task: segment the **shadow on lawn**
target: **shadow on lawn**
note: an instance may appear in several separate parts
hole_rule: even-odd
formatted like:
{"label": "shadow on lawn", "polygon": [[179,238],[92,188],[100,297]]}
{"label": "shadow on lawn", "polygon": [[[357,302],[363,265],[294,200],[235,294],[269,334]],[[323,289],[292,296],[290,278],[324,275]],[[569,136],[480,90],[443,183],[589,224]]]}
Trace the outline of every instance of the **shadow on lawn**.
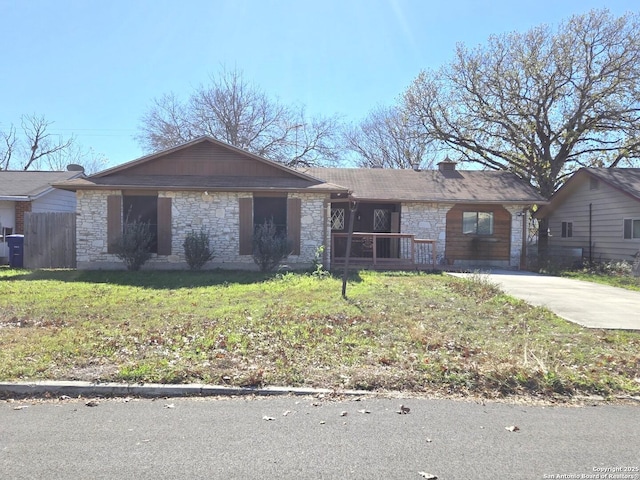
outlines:
{"label": "shadow on lawn", "polygon": [[[38,281],[49,280],[63,282],[98,283],[132,286],[154,289],[196,288],[201,287],[240,284],[256,284],[276,279],[288,274],[280,272],[265,273],[250,271],[218,270],[196,271],[183,270],[173,271],[140,271],[134,272],[123,270],[114,271],[100,270],[61,270],[12,270],[6,275],[1,275],[0,269],[0,281]],[[351,272],[349,276],[349,282],[362,282],[359,272]],[[342,278],[337,272],[331,276],[337,278]],[[305,275],[304,271],[292,275]]]}

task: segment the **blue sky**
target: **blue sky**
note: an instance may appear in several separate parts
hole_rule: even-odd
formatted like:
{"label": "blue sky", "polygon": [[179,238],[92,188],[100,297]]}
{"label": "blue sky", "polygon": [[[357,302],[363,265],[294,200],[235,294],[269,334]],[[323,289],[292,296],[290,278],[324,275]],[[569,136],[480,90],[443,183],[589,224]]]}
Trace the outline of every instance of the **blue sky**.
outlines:
{"label": "blue sky", "polygon": [[110,166],[131,160],[144,154],[134,139],[141,117],[153,98],[172,91],[184,98],[224,66],[241,70],[245,78],[286,104],[304,104],[310,115],[341,115],[348,121],[358,121],[377,105],[391,105],[422,69],[436,68],[452,59],[456,42],[474,46],[484,43],[489,35],[524,30],[543,23],[555,24],[572,15],[607,6],[616,16],[638,8],[635,0],[497,0],[493,1],[475,0],[280,0],[110,0],[106,1],[38,0],[0,0],[0,41],[2,56],[0,67],[0,130],[19,123],[21,114],[42,114],[54,123],[50,132],[67,136],[74,134],[79,143],[107,156]]}

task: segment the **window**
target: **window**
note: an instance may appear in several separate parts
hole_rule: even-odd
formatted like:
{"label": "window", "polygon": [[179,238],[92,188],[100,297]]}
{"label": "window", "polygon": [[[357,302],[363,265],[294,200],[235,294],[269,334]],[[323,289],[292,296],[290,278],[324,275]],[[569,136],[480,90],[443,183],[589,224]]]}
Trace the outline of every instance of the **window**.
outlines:
{"label": "window", "polygon": [[568,238],[572,237],[572,230],[573,226],[572,222],[562,222],[561,227],[561,237],[564,238]]}
{"label": "window", "polygon": [[239,255],[251,255],[253,251],[252,241],[256,225],[261,225],[266,220],[272,219],[281,232],[285,233],[293,243],[292,255],[300,255],[301,233],[301,214],[302,203],[300,198],[272,197],[239,197]]}
{"label": "window", "polygon": [[344,230],[345,224],[345,208],[332,208],[331,213],[331,230]]}
{"label": "window", "polygon": [[391,214],[390,210],[386,209],[374,209],[373,216],[373,232],[390,232],[390,220]]}
{"label": "window", "polygon": [[492,235],[493,233],[493,212],[463,212],[463,234]]}
{"label": "window", "polygon": [[114,247],[121,236],[127,222],[135,220],[148,221],[155,236],[155,241],[153,247],[153,252],[159,255],[171,255],[172,247],[172,199],[168,197],[159,197],[155,195],[146,195],[127,194],[123,195],[107,195],[107,253],[116,253]]}
{"label": "window", "polygon": [[5,242],[8,235],[11,235],[13,232],[13,228],[9,227],[2,227],[0,230],[0,242]]}
{"label": "window", "polygon": [[158,196],[141,196],[133,195],[129,196],[125,195],[123,198],[123,229],[127,229],[127,225],[136,221],[148,223],[153,239],[150,248],[151,253],[157,253],[158,239]]}
{"label": "window", "polygon": [[259,226],[263,225],[265,221],[273,220],[278,234],[287,234],[287,197],[254,197],[253,207],[254,231]]}
{"label": "window", "polygon": [[624,219],[623,224],[623,239],[640,239],[640,219]]}

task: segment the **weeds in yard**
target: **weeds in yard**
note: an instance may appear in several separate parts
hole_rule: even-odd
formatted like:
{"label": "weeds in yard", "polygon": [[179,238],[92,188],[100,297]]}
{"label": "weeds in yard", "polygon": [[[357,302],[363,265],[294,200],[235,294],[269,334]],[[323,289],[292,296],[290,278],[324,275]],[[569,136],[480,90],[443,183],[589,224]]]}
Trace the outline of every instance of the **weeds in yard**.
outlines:
{"label": "weeds in yard", "polygon": [[359,272],[353,279],[348,300],[341,299],[339,278],[292,273],[278,275],[241,272],[91,272],[57,271],[26,272],[6,269],[0,271],[0,380],[69,379],[138,382],[197,382],[252,386],[276,384],[338,388],[393,389],[463,395],[506,396],[510,395],[565,396],[583,392],[605,395],[640,393],[640,335],[636,332],[605,332],[584,329],[560,319],[544,309],[531,307],[504,294],[480,276],[467,281],[441,275]]}

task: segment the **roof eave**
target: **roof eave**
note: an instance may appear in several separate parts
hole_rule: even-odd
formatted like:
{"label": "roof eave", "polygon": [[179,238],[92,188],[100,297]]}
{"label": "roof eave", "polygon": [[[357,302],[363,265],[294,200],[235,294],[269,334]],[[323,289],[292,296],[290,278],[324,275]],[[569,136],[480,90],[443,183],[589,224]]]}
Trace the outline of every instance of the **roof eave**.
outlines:
{"label": "roof eave", "polygon": [[174,191],[229,192],[266,191],[276,192],[309,193],[348,193],[347,189],[336,188],[332,187],[313,187],[309,188],[297,187],[256,187],[248,186],[226,187],[204,186],[173,186],[126,185],[62,185],[56,185],[56,188],[72,191],[107,190],[137,190],[160,191]]}
{"label": "roof eave", "polygon": [[370,197],[363,197],[356,195],[351,195],[351,199],[358,201],[376,202],[413,203],[441,203],[458,204],[462,203],[469,204],[483,204],[502,205],[506,204],[517,205],[540,205],[548,203],[546,200],[540,199],[519,199],[515,200],[509,199],[492,200],[474,199],[469,199],[435,198],[423,198],[419,199],[413,198],[392,198]]}
{"label": "roof eave", "polygon": [[0,201],[18,201],[20,202],[25,201],[29,201],[32,199],[28,196],[24,196],[20,195],[19,196],[11,195],[7,195],[5,196],[0,196]]}

